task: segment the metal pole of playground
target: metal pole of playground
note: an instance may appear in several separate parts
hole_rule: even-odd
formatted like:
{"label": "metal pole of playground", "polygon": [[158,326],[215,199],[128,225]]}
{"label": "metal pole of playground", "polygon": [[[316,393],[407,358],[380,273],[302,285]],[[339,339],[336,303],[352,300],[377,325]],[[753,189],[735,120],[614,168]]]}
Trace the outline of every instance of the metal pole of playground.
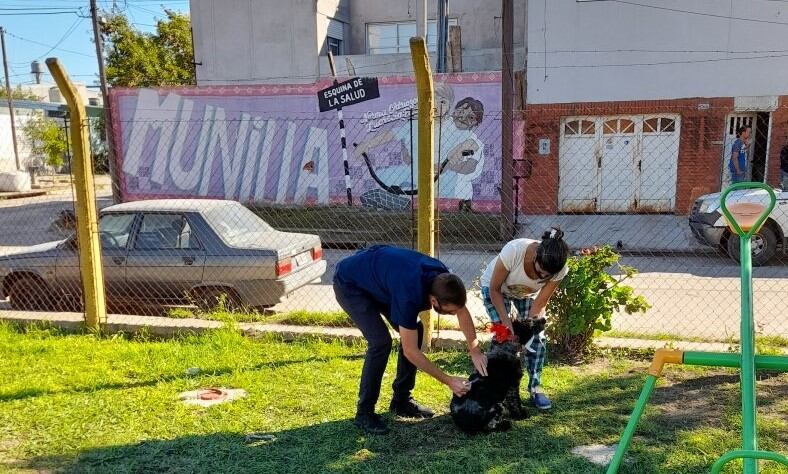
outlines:
{"label": "metal pole of playground", "polygon": [[[744,450],[754,451],[758,449],[756,418],[756,394],[754,350],[755,344],[754,335],[751,247],[751,237],[758,229],[759,225],[769,214],[773,208],[775,200],[773,191],[769,190],[772,200],[769,207],[754,226],[748,229],[742,229],[737,221],[732,215],[725,202],[728,195],[733,190],[752,187],[745,183],[740,183],[728,188],[721,197],[721,207],[729,224],[740,237],[741,289],[741,325],[740,329],[741,363],[740,371],[742,414],[742,446]],[[758,474],[758,460],[749,458],[744,460],[744,474]]]}
{"label": "metal pole of playground", "polygon": [[[607,470],[607,474],[617,473],[647,403],[665,364],[669,363],[693,365],[727,367],[740,367],[742,408],[742,449],[726,453],[712,465],[711,474],[718,474],[726,464],[735,459],[743,459],[745,474],[758,474],[758,459],[774,461],[788,466],[788,458],[776,453],[758,450],[757,429],[757,414],[755,369],[788,371],[788,356],[761,356],[755,354],[752,282],[751,240],[774,208],[776,201],[773,189],[762,183],[738,183],[728,188],[721,196],[721,208],[730,227],[740,237],[741,287],[741,354],[698,352],[687,352],[664,349],[657,350],[648,373],[646,382],[619,443],[615,454]],[[744,226],[734,218],[726,203],[727,196],[734,190],[759,188],[768,192],[770,201],[766,209],[761,212],[755,222]]]}

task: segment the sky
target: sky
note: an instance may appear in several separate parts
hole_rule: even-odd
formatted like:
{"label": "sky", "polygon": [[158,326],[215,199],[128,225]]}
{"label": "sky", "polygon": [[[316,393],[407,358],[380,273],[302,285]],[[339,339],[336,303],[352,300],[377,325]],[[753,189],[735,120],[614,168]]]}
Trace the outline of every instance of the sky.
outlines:
{"label": "sky", "polygon": [[[42,62],[48,57],[58,57],[65,66],[72,80],[90,85],[98,83],[98,68],[90,16],[89,0],[0,0],[0,25],[6,29],[6,48],[12,85],[34,83],[33,77],[30,73],[30,63],[37,59]],[[189,0],[97,0],[99,9],[110,10],[114,6],[128,17],[130,22],[140,30],[150,32],[155,31],[156,20],[164,17],[163,8],[186,12],[189,8]],[[42,81],[49,82],[53,81],[47,72]]]}

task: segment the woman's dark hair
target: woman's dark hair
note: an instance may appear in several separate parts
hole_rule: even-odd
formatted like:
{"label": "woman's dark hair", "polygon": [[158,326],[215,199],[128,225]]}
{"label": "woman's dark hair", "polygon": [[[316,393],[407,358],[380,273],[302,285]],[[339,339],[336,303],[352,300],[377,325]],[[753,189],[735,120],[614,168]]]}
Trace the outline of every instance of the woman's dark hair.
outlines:
{"label": "woman's dark hair", "polygon": [[747,125],[743,125],[739,127],[738,127],[736,131],[736,137],[740,137],[740,136],[745,130],[750,129],[751,129],[751,126]]}
{"label": "woman's dark hair", "polygon": [[557,227],[553,227],[542,235],[542,242],[538,245],[536,253],[536,261],[543,270],[552,276],[558,273],[563,269],[570,254],[570,250],[568,244],[563,240],[564,232]]}
{"label": "woman's dark hair", "polygon": [[457,275],[450,273],[443,273],[436,276],[431,285],[430,294],[436,298],[441,306],[448,304],[452,304],[461,308],[466,306],[467,298],[466,289],[462,280]]}

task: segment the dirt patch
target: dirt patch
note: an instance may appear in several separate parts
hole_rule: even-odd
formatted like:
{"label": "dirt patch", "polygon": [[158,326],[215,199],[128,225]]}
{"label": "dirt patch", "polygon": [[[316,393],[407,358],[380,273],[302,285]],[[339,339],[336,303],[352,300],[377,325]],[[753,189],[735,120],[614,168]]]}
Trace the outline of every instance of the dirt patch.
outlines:
{"label": "dirt patch", "polygon": [[[727,427],[726,412],[738,410],[740,405],[739,371],[718,370],[701,374],[691,371],[678,371],[666,373],[661,386],[655,391],[650,404],[658,408],[660,413],[658,423],[667,430],[690,429],[702,426],[709,427]],[[788,375],[768,374],[759,374],[758,387],[758,399],[759,415],[785,419],[788,414]]]}

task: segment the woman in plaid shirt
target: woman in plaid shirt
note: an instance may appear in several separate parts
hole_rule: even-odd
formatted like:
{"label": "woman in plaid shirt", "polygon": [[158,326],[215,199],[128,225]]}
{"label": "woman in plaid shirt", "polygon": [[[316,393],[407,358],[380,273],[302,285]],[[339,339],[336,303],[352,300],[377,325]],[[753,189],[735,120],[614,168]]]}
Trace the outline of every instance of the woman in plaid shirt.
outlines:
{"label": "woman in plaid shirt", "polygon": [[[521,319],[541,317],[551,297],[568,271],[566,264],[571,250],[563,239],[563,232],[555,228],[544,234],[541,241],[530,239],[515,239],[506,244],[498,255],[488,265],[481,278],[482,296],[488,315],[493,322],[501,322],[511,330],[512,326],[510,315],[512,304],[517,311],[517,317]],[[524,350],[524,364],[529,376],[528,388],[531,401],[536,408],[544,410],[550,409],[552,405],[548,397],[542,392],[540,380],[546,356],[546,347],[543,336],[532,342],[529,350]]]}

